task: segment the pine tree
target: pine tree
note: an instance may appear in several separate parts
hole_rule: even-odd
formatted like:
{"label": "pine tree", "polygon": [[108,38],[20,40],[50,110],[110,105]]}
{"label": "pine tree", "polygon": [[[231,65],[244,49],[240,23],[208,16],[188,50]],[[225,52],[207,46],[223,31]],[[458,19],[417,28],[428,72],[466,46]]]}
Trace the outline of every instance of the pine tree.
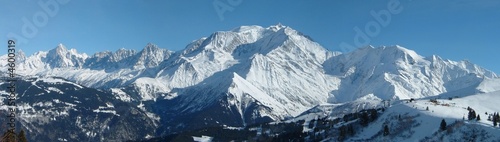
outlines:
{"label": "pine tree", "polygon": [[27,142],[28,141],[25,135],[24,129],[23,131],[22,129],[19,133],[18,138],[18,142]]}
{"label": "pine tree", "polygon": [[480,119],[480,115],[478,114],[476,118],[477,122],[478,121],[482,120]]}
{"label": "pine tree", "polygon": [[445,129],[446,131],[447,126],[446,122],[443,118],[440,125],[440,130],[444,131]]}
{"label": "pine tree", "polygon": [[429,109],[427,105],[426,109],[428,112]]}
{"label": "pine tree", "polygon": [[476,114],[474,110],[472,109],[471,108],[468,115],[468,119],[471,120],[476,119]]}
{"label": "pine tree", "polygon": [[498,124],[498,119],[499,121],[498,114],[499,113],[494,113],[493,118],[493,124],[495,128]]}
{"label": "pine tree", "polygon": [[472,112],[472,119],[476,119],[476,113],[473,109]]}
{"label": "pine tree", "polygon": [[390,132],[388,126],[389,125],[384,125],[383,132],[383,136],[386,136],[390,134]]}

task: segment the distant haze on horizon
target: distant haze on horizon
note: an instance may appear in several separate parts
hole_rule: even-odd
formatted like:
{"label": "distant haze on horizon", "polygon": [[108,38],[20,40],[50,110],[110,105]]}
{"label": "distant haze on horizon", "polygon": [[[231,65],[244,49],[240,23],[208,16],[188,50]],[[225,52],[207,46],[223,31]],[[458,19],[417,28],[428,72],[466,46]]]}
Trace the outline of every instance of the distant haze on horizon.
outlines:
{"label": "distant haze on horizon", "polygon": [[[47,51],[54,48],[61,42],[68,48],[75,48],[81,53],[92,54],[103,51],[115,51],[121,48],[140,50],[148,43],[154,43],[160,47],[175,51],[181,50],[192,41],[207,36],[216,31],[227,31],[243,25],[257,25],[265,27],[281,23],[309,36],[324,47],[333,51],[349,52],[360,46],[371,45],[376,47],[383,46],[399,45],[412,50],[423,56],[439,55],[443,58],[457,61],[465,59],[500,74],[500,67],[497,62],[500,58],[496,53],[500,53],[500,0],[454,0],[432,1],[400,0],[368,1],[334,1],[322,0],[318,1],[248,0],[170,1],[151,0],[113,1],[91,0],[86,1],[66,0],[21,0],[19,1],[0,1],[0,18],[3,22],[0,31],[5,47],[8,39],[16,36],[18,41],[17,47],[30,55],[38,51]],[[8,51],[0,50],[1,56]]]}

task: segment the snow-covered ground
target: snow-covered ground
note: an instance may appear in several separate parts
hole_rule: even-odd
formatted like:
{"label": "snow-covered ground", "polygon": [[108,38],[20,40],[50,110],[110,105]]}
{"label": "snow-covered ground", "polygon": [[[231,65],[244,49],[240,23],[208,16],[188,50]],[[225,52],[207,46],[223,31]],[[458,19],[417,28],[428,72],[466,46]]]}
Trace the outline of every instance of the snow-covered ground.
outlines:
{"label": "snow-covered ground", "polygon": [[193,140],[196,142],[210,142],[214,139],[211,137],[207,136],[203,136],[199,137],[193,136]]}
{"label": "snow-covered ground", "polygon": [[[381,117],[371,124],[360,131],[348,141],[363,141],[367,140],[374,141],[460,141],[473,137],[470,135],[477,135],[474,141],[500,141],[500,127],[493,127],[493,122],[488,120],[488,115],[496,112],[500,112],[500,108],[497,101],[500,101],[500,91],[474,95],[461,98],[445,99],[438,99],[434,102],[428,99],[422,99],[410,102],[402,101],[396,103],[385,111]],[[481,120],[468,120],[468,107],[474,109],[480,116]],[[390,135],[386,136],[381,136],[384,125],[388,125],[390,130]],[[438,129],[443,118],[448,126],[448,130],[444,131]]]}

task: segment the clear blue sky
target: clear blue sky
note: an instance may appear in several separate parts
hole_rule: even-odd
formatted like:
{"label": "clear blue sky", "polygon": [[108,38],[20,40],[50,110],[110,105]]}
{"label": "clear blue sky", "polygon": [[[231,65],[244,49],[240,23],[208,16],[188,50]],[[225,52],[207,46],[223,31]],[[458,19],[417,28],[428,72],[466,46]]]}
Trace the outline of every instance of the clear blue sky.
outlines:
{"label": "clear blue sky", "polygon": [[[353,45],[356,34],[354,27],[364,30],[365,25],[376,19],[369,13],[388,9],[389,0],[368,1],[364,0],[345,1],[335,0],[317,0],[313,1],[299,0],[160,0],[65,0],[69,3],[59,3],[59,11],[52,16],[46,13],[36,2],[53,1],[58,0],[0,0],[0,30],[1,40],[6,44],[8,33],[14,33],[26,38],[26,42],[19,42],[17,47],[29,54],[42,50],[49,50],[62,43],[69,47],[91,55],[99,51],[115,51],[120,48],[135,49],[140,50],[149,42],[174,51],[182,50],[189,42],[202,37],[207,36],[216,31],[222,31],[229,30],[242,25],[259,25],[265,27],[279,23],[289,26],[310,36],[316,41],[330,50],[343,51],[339,46],[342,42]],[[413,50],[424,56],[436,54],[444,58],[455,60],[467,59],[488,69],[500,73],[500,66],[498,65],[500,49],[500,0],[443,0],[439,1],[425,0],[400,0],[401,13],[393,14],[388,25],[380,28],[376,35],[370,38],[370,44],[376,46],[397,44]],[[24,24],[23,19],[33,22],[33,17],[38,17],[37,33],[32,35],[23,35],[22,30]],[[223,8],[233,9],[223,13],[221,18],[214,7],[214,2]],[[7,50],[0,50],[0,54],[5,54]],[[44,23],[44,14],[48,20]]]}

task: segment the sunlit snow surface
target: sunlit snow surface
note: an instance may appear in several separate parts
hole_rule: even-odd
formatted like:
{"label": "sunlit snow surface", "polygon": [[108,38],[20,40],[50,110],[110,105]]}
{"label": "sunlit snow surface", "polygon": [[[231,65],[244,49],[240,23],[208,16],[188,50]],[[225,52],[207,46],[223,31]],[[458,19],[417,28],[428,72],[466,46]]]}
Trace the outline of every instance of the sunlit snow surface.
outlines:
{"label": "sunlit snow surface", "polygon": [[[495,112],[500,112],[500,108],[498,108],[498,103],[494,100],[500,100],[500,91],[482,94],[478,94],[461,98],[456,98],[451,100],[445,99],[437,99],[439,104],[432,103],[427,99],[418,100],[407,103],[404,101],[396,103],[385,111],[383,115],[374,122],[350,139],[356,141],[362,141],[366,140],[375,141],[416,141],[423,140],[427,137],[426,141],[462,141],[464,137],[469,137],[462,133],[481,135],[477,137],[476,141],[500,141],[500,135],[499,137],[500,129],[497,127],[493,127],[493,123],[487,120],[488,116],[485,113],[491,114]],[[468,111],[467,107],[472,107],[481,118],[481,121],[471,120],[467,120]],[[442,119],[444,119],[452,130],[442,132],[438,130]],[[390,125],[391,135],[385,137],[380,135],[384,125]],[[409,126],[401,125],[403,121],[406,123],[410,123]],[[484,134],[478,133],[484,130]],[[399,120],[399,116],[404,120]],[[428,106],[429,110],[425,110]]]}

